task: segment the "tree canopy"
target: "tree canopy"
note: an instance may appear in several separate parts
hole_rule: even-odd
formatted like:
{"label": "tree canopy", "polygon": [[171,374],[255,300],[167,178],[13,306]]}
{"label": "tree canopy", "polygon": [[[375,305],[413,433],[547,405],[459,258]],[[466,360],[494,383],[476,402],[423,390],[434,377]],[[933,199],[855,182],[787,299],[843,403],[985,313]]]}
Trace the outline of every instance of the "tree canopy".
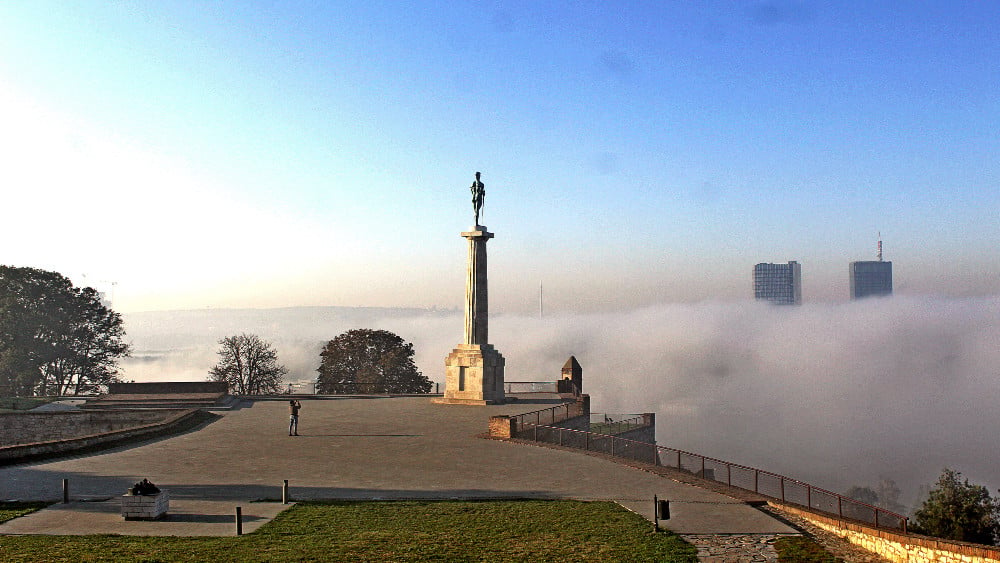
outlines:
{"label": "tree canopy", "polygon": [[960,472],[945,468],[934,487],[930,490],[929,495],[920,508],[915,512],[911,530],[918,533],[948,539],[993,545],[1000,539],[1000,499],[992,499],[986,487],[969,483],[967,479],[962,480]]}
{"label": "tree canopy", "polygon": [[117,381],[117,359],[129,355],[129,347],[123,340],[125,334],[121,316],[104,305],[98,292],[92,288],[79,288],[60,273],[25,267],[0,266],[0,394],[18,396],[29,395],[76,394],[95,391],[97,386]]}
{"label": "tree canopy", "polygon": [[283,376],[288,373],[286,366],[277,364],[277,353],[269,343],[260,339],[257,335],[244,333],[239,335],[230,336],[220,340],[219,361],[210,371],[209,380],[229,383],[230,392],[242,395],[249,395],[275,393],[279,391]]}
{"label": "tree canopy", "polygon": [[321,362],[318,370],[317,393],[333,394],[374,393],[428,393],[432,385],[429,379],[420,373],[413,360],[413,346],[394,333],[385,330],[355,329],[339,335],[325,345],[321,353]]}

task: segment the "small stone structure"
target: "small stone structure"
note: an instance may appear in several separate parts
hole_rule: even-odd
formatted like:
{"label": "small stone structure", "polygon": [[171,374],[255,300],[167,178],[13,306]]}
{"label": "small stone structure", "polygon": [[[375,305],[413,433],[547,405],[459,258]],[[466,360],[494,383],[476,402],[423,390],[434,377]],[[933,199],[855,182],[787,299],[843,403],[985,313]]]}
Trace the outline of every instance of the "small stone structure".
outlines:
{"label": "small stone structure", "polygon": [[571,356],[561,369],[561,377],[557,384],[557,391],[560,393],[573,393],[578,394],[582,393],[582,368],[575,356]]}
{"label": "small stone structure", "polygon": [[126,520],[157,520],[165,517],[169,509],[169,495],[167,491],[162,491],[154,495],[136,495],[128,494],[122,495],[121,515]]}

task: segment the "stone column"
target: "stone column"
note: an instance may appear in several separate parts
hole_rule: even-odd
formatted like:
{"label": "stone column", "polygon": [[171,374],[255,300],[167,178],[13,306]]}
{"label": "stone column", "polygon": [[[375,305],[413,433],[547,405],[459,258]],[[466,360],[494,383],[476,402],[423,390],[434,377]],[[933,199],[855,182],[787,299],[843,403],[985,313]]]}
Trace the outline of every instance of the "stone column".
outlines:
{"label": "stone column", "polygon": [[475,225],[470,231],[461,233],[468,241],[465,311],[463,340],[446,359],[446,382],[444,396],[434,402],[452,404],[502,404],[505,398],[504,387],[504,357],[488,342],[488,283],[486,242],[494,236],[485,226]]}
{"label": "stone column", "polygon": [[468,257],[467,261],[465,323],[463,338],[463,343],[469,345],[488,343],[488,287],[486,242],[495,235],[487,231],[485,227],[475,226],[471,232],[463,232],[462,236],[468,240]]}

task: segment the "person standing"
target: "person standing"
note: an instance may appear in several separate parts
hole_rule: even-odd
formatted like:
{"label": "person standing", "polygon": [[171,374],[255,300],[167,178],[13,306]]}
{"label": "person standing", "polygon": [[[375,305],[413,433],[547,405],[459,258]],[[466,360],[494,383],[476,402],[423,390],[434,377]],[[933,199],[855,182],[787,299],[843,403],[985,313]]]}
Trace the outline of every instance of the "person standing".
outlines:
{"label": "person standing", "polygon": [[289,436],[298,436],[297,428],[298,428],[299,411],[301,407],[301,403],[296,400],[289,400],[289,407],[290,418],[289,427]]}

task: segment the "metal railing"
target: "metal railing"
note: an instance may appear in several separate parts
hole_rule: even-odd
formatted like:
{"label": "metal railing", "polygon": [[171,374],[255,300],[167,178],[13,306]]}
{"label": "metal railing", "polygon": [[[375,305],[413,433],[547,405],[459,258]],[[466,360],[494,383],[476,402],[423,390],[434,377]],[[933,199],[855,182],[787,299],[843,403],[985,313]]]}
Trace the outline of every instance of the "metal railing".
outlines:
{"label": "metal railing", "polygon": [[558,422],[584,415],[586,414],[580,404],[575,402],[568,402],[551,407],[517,415],[510,416],[515,422],[515,429],[519,434],[524,427],[538,428],[547,425],[553,425]]}
{"label": "metal railing", "polygon": [[796,504],[845,519],[860,521],[878,527],[896,529],[906,533],[908,520],[906,516],[794,479],[772,472],[664,446],[631,440],[610,435],[558,427],[535,420],[545,421],[546,416],[538,416],[543,410],[519,416],[516,434],[518,438],[599,452],[618,457],[686,471],[701,477],[787,503]]}
{"label": "metal railing", "polygon": [[553,381],[504,381],[505,393],[509,394],[526,393],[558,393],[557,382]]}
{"label": "metal railing", "polygon": [[596,434],[617,435],[634,429],[643,427],[646,424],[643,415],[627,414],[591,413],[590,418],[590,432]]}

